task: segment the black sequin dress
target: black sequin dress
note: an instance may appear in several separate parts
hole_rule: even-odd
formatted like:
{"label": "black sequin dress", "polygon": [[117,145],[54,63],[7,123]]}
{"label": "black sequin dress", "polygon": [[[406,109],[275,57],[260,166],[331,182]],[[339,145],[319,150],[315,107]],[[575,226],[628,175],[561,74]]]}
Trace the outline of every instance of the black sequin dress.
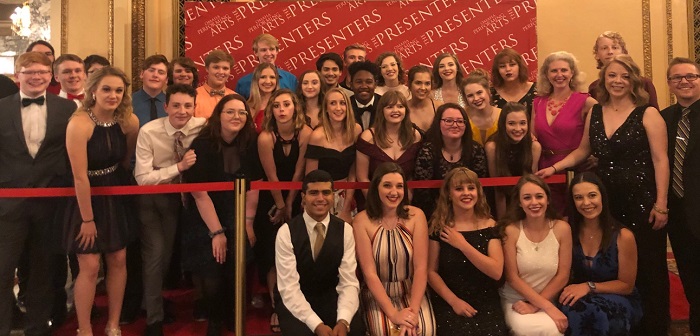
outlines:
{"label": "black sequin dress", "polygon": [[666,261],[666,229],[654,230],[648,220],[656,199],[655,171],[648,137],[642,120],[648,105],[635,108],[609,139],[606,135],[601,105],[595,105],[591,113],[589,138],[592,154],[598,158],[597,173],[607,188],[610,209],[613,217],[632,231],[636,238],[638,254],[638,267],[636,283],[641,295],[644,314],[641,330],[639,335],[665,335],[669,321],[669,284]]}
{"label": "black sequin dress", "polygon": [[[438,273],[451,291],[460,298],[472,306],[478,313],[471,318],[457,315],[449,304],[445,301],[435,292],[431,290],[431,298],[437,326],[437,335],[444,336],[465,336],[472,335],[476,336],[507,335],[507,329],[498,291],[501,282],[493,279],[483,273],[467,259],[461,251],[440,240],[439,235],[432,235],[429,239],[440,242],[440,250],[438,268]],[[465,239],[482,254],[488,255],[488,244],[491,239],[499,239],[495,228],[485,228],[474,231],[461,232]]]}

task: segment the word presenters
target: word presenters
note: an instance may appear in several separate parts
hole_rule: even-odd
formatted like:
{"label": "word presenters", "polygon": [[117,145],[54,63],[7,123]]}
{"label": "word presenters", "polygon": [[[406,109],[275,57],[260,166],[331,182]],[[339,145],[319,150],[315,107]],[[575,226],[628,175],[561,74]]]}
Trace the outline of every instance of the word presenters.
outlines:
{"label": "word presenters", "polygon": [[405,68],[419,64],[430,66],[440,53],[455,53],[467,73],[477,68],[490,68],[495,55],[504,48],[512,48],[522,54],[533,76],[537,72],[536,0],[400,0],[378,1],[356,0],[351,1],[301,1],[207,2],[201,1],[185,2],[183,9],[185,20],[184,53],[200,67],[200,74],[204,74],[204,58],[211,50],[218,49],[231,53],[235,61],[231,72],[232,78],[227,85],[233,88],[239,78],[251,72],[258,62],[253,52],[252,40],[259,35],[267,32],[279,40],[279,53],[275,62],[277,66],[296,75],[315,67],[315,62],[322,53],[333,52],[343,55],[344,47],[358,42],[366,47],[368,59],[373,59],[382,52],[393,51],[401,57]]}

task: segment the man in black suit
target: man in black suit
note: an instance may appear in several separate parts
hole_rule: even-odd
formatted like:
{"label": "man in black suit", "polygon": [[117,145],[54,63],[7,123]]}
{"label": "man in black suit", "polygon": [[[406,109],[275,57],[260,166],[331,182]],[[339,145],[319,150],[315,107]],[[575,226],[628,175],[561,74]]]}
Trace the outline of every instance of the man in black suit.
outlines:
{"label": "man in black suit", "polygon": [[354,94],[350,99],[357,123],[361,125],[363,130],[365,130],[372,126],[375,118],[376,110],[376,106],[381,96],[375,93],[377,79],[380,75],[380,70],[377,65],[370,61],[359,61],[350,65],[348,70],[350,78],[350,86]]}
{"label": "man in black suit", "polygon": [[289,223],[282,225],[278,232],[275,242],[277,275],[277,287],[275,291],[276,308],[282,334],[289,336],[328,336],[365,335],[364,327],[357,313],[359,305],[359,284],[356,273],[355,243],[351,226],[329,212],[334,201],[333,178],[329,173],[321,170],[313,170],[304,178],[302,186],[302,202],[304,206],[304,213],[292,219]]}
{"label": "man in black suit", "polygon": [[690,307],[689,323],[691,332],[696,335],[700,335],[700,261],[696,260],[700,252],[700,174],[700,104],[700,65],[687,58],[673,58],[667,71],[667,79],[670,90],[677,98],[678,103],[664,109],[661,113],[666,123],[668,136],[668,152],[671,165],[671,181],[668,195],[669,217],[668,231],[679,272]]}
{"label": "man in black suit", "polygon": [[[5,122],[0,123],[0,188],[36,188],[66,186],[70,183],[69,174],[70,170],[65,147],[65,134],[69,117],[77,107],[73,102],[45,92],[51,80],[51,61],[44,53],[30,52],[20,56],[15,64],[16,76],[20,83],[20,92],[0,100],[2,118]],[[51,290],[52,271],[50,242],[49,227],[53,224],[56,207],[56,198],[15,198],[0,200],[0,228],[3,232],[0,236],[0,336],[9,335],[12,312],[12,281],[19,257],[26,245],[30,262],[29,269],[30,276],[27,291],[25,335],[50,335],[48,320],[51,316],[53,294]]]}

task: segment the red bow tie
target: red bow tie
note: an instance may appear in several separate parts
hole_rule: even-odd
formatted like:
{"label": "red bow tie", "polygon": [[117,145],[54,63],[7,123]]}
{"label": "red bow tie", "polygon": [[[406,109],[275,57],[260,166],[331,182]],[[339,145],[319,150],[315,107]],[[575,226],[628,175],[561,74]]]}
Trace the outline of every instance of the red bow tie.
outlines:
{"label": "red bow tie", "polygon": [[75,95],[68,93],[67,94],[67,99],[72,100],[78,100],[82,101],[84,98],[84,94]]}

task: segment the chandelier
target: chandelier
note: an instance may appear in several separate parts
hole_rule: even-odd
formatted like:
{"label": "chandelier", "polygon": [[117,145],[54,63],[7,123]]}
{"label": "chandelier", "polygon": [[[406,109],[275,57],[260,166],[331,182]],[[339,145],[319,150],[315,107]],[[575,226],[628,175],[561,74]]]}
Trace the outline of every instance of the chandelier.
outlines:
{"label": "chandelier", "polygon": [[12,23],[12,27],[13,32],[19,36],[23,37],[27,37],[31,35],[30,24],[31,26],[31,19],[30,8],[27,1],[21,7],[17,7],[14,12],[10,17]]}

